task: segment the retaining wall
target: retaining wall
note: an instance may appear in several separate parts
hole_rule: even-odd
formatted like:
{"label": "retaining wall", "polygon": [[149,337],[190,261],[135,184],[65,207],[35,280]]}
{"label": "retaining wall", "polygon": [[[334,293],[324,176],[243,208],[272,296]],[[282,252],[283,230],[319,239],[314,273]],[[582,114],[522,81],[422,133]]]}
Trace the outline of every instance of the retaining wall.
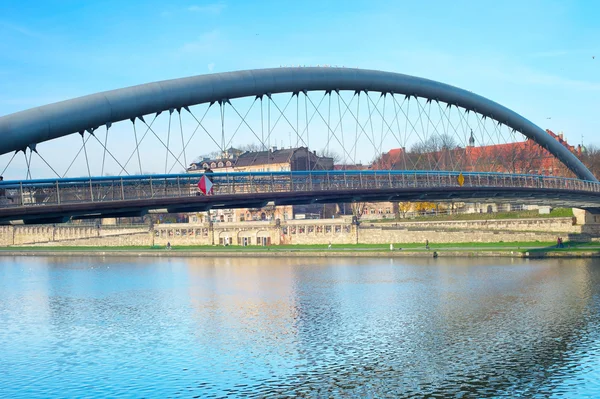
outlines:
{"label": "retaining wall", "polygon": [[538,219],[440,222],[407,222],[395,224],[363,224],[359,227],[352,225],[349,219],[295,220],[278,223],[273,222],[254,222],[202,224],[170,224],[156,225],[149,231],[147,226],[115,227],[66,226],[62,225],[20,226],[0,226],[0,246],[165,246],[169,243],[174,246],[197,245],[265,245],[300,244],[375,244],[428,242],[433,243],[542,241],[555,241],[558,235],[568,239],[581,233],[581,226],[573,225],[571,218],[543,218]]}

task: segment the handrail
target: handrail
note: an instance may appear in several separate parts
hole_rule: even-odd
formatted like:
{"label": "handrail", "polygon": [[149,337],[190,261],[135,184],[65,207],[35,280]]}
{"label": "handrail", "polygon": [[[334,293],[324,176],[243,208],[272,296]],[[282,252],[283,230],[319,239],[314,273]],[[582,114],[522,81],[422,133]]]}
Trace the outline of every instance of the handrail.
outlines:
{"label": "handrail", "polygon": [[[375,176],[380,175],[408,175],[425,176],[432,174],[439,176],[457,176],[462,173],[464,177],[473,176],[528,177],[550,179],[554,179],[594,183],[600,185],[598,182],[567,177],[549,176],[542,175],[488,172],[435,171],[419,170],[339,170],[332,171],[321,170],[313,171],[271,172],[216,172],[211,175],[215,177],[232,176],[240,177],[259,176],[286,176],[331,175],[371,175]],[[21,183],[26,184],[33,184],[79,182],[90,182],[122,181],[148,179],[160,179],[201,177],[203,173],[185,173],[183,174],[162,174],[140,175],[114,176],[90,177],[56,178],[21,180],[5,180],[0,182],[0,186],[17,185]]]}
{"label": "handrail", "polygon": [[[461,186],[458,178],[461,172],[449,171],[379,171],[313,171],[213,173],[214,188],[211,196],[257,193],[295,192],[329,192],[343,190],[368,190],[442,188],[453,188],[457,189],[478,187],[497,188],[520,188],[544,190],[558,190],[600,193],[600,183],[569,178],[549,176],[509,174],[488,172],[462,172],[464,180]],[[196,185],[203,174],[175,174],[169,175],[120,176],[116,177],[51,179],[1,182],[0,208],[36,206],[49,204],[88,203],[174,197],[187,197],[201,195]]]}

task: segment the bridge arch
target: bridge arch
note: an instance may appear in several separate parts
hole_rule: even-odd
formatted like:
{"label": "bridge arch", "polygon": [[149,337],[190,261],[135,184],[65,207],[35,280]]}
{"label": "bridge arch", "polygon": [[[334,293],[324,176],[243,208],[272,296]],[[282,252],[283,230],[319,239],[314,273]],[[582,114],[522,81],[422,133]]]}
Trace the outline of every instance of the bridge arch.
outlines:
{"label": "bridge arch", "polygon": [[94,130],[101,126],[168,110],[179,109],[194,105],[224,101],[237,98],[256,96],[267,96],[278,93],[295,93],[313,91],[333,91],[346,90],[389,93],[422,98],[463,108],[499,122],[525,135],[555,156],[580,179],[597,181],[596,177],[570,151],[535,124],[513,111],[488,99],[465,90],[435,81],[397,73],[369,70],[342,68],[309,67],[305,68],[279,68],[251,70],[204,75],[150,83],[98,93],[35,108],[0,117],[0,155],[34,146],[39,143],[75,133]]}

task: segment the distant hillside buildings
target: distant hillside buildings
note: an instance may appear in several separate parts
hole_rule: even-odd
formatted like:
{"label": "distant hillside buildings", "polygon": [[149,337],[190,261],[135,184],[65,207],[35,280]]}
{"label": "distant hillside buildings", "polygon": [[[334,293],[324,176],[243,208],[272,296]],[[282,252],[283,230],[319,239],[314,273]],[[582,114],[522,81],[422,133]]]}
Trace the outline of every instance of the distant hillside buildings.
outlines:
{"label": "distant hillside buildings", "polygon": [[[215,173],[234,172],[278,172],[316,170],[334,170],[333,158],[321,156],[305,147],[282,149],[273,147],[267,150],[259,151],[243,151],[233,148],[228,149],[215,159],[206,158],[191,164],[187,171],[189,173],[203,173],[205,167],[210,167]],[[219,210],[211,213],[211,219],[215,221],[228,222],[270,220],[276,219],[285,220],[296,218],[300,215],[307,217],[330,217],[334,211],[332,206],[314,205],[292,205],[288,206],[269,206],[265,208],[250,208],[226,210]],[[201,218],[207,216],[203,214],[196,217]]]}
{"label": "distant hillside buildings", "polygon": [[[224,172],[278,172],[316,170],[429,170],[480,171],[525,174],[541,174],[553,176],[571,176],[570,171],[554,156],[531,140],[502,144],[477,146],[476,138],[471,134],[466,147],[447,145],[444,139],[416,146],[409,151],[404,148],[396,148],[384,153],[370,165],[334,165],[333,158],[319,155],[305,147],[279,149],[274,147],[260,151],[244,151],[230,147],[217,157],[211,158],[207,157],[191,164],[187,173],[203,173],[205,168],[211,168],[215,173]],[[407,212],[407,205],[389,202],[374,203],[327,205],[268,206],[264,208],[253,208],[211,211],[211,220],[217,222],[235,222],[279,219],[286,220],[297,218],[322,218],[342,214],[359,214],[365,219],[393,218]],[[509,210],[511,206],[501,206],[494,204],[470,204],[466,209],[472,212]],[[581,146],[574,147],[565,141],[562,133],[556,134],[550,130],[545,131],[575,155],[581,156],[585,149]],[[202,219],[208,217],[204,214],[194,214],[193,218]]]}

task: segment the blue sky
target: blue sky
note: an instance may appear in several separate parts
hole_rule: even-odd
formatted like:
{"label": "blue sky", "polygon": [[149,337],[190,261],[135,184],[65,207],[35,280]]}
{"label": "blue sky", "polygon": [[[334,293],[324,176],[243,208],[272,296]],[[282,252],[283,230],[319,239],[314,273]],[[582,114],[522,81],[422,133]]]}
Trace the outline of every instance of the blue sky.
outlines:
{"label": "blue sky", "polygon": [[77,96],[146,82],[213,72],[284,65],[308,65],[327,64],[387,70],[430,78],[471,90],[509,107],[543,127],[564,132],[571,143],[579,143],[583,134],[586,142],[600,143],[600,119],[597,114],[600,107],[600,2],[530,0],[480,1],[325,1],[169,1],[139,0],[119,1],[23,1],[0,2],[0,115]]}

